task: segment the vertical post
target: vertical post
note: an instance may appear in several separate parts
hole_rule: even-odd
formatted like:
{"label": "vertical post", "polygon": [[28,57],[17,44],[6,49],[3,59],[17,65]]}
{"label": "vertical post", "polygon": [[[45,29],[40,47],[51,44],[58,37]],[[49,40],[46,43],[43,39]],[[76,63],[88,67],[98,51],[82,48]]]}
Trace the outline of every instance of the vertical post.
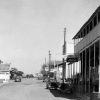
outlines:
{"label": "vertical post", "polygon": [[[63,55],[66,55],[66,28],[64,28],[64,40],[63,51]],[[66,63],[64,59],[65,58],[62,59],[63,63],[63,69],[62,67],[63,71],[62,74],[63,72],[63,82],[64,84],[64,80],[66,77]]]}
{"label": "vertical post", "polygon": [[98,68],[99,80],[99,89],[98,98],[100,98],[100,39],[99,41],[99,64]]}
{"label": "vertical post", "polygon": [[[79,58],[79,77],[78,81],[79,87],[81,87],[80,77],[81,73],[81,58]],[[81,89],[79,88],[79,93],[81,93]],[[80,55],[80,57],[81,57],[81,56]]]}
{"label": "vertical post", "polygon": [[84,90],[83,86],[84,88],[83,84],[84,86],[83,81],[83,51],[82,53],[82,92],[84,92],[83,88]]}
{"label": "vertical post", "polygon": [[98,98],[100,98],[100,39],[99,41],[99,65],[98,69],[99,77],[99,89]]}
{"label": "vertical post", "polygon": [[66,79],[66,64],[64,60],[64,57],[63,59],[63,84],[64,82],[65,77]]}
{"label": "vertical post", "polygon": [[73,63],[73,84],[75,81],[74,82],[75,77],[75,63]]}
{"label": "vertical post", "polygon": [[79,60],[79,72],[81,75],[81,60]]}
{"label": "vertical post", "polygon": [[71,69],[71,79],[72,77],[72,63],[70,67]]}
{"label": "vertical post", "polygon": [[[95,42],[94,44],[94,72],[93,70],[94,76],[95,74]],[[93,88],[95,92],[95,85]],[[94,82],[95,80],[95,76],[94,77]]]}
{"label": "vertical post", "polygon": [[67,72],[68,73],[67,77],[70,78],[70,72],[69,65],[66,67],[68,67]]}
{"label": "vertical post", "polygon": [[45,60],[45,68],[44,69],[46,73],[46,66],[47,68],[46,61],[46,57]]}
{"label": "vertical post", "polygon": [[46,64],[46,57],[45,59],[45,66]]}
{"label": "vertical post", "polygon": [[85,94],[87,90],[86,86],[87,88],[87,72],[86,74],[87,70],[86,67],[87,69],[86,63],[87,65],[87,61],[86,58],[87,60],[86,53],[86,48],[85,51]]}
{"label": "vertical post", "polygon": [[100,39],[99,41],[99,94],[100,92]]}
{"label": "vertical post", "polygon": [[68,65],[69,77],[70,79],[70,66]]}
{"label": "vertical post", "polygon": [[49,49],[49,82],[50,80],[50,73],[51,61],[51,54]]}
{"label": "vertical post", "polygon": [[77,76],[77,72],[78,68],[77,65],[78,67],[78,62],[76,62],[76,84],[78,83],[77,79],[78,81]]}
{"label": "vertical post", "polygon": [[89,48],[89,95],[91,93],[91,89],[90,84],[91,86],[90,80],[91,76],[90,75],[91,75],[91,71],[90,62],[90,46]]}

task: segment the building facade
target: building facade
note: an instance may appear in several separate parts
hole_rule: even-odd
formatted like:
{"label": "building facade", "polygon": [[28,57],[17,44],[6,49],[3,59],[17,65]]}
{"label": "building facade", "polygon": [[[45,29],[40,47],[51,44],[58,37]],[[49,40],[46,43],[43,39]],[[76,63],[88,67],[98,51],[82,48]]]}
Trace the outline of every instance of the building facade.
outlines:
{"label": "building facade", "polygon": [[10,78],[10,64],[6,64],[2,63],[1,65],[0,63],[0,83],[4,83],[9,82]]}
{"label": "building facade", "polygon": [[[89,93],[94,93],[92,92],[100,93],[100,5],[91,16],[88,20],[81,28],[77,34],[73,37],[74,43],[74,51],[75,55],[78,55],[79,69],[79,73],[81,78],[77,80],[80,82],[77,82],[81,85],[82,89],[82,92]],[[73,63],[69,64],[69,66],[76,64],[75,63],[74,61]]]}

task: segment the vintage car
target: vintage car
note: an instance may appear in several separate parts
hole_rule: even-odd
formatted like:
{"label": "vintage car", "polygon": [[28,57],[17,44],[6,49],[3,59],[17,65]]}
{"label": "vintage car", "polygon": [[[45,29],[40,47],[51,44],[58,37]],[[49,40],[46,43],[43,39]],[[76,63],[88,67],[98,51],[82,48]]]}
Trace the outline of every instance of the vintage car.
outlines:
{"label": "vintage car", "polygon": [[15,82],[21,82],[21,76],[16,76],[15,78]]}
{"label": "vintage car", "polygon": [[58,87],[58,83],[55,78],[54,75],[54,73],[52,72],[50,72],[47,79],[46,80],[46,88],[49,89],[57,89]]}

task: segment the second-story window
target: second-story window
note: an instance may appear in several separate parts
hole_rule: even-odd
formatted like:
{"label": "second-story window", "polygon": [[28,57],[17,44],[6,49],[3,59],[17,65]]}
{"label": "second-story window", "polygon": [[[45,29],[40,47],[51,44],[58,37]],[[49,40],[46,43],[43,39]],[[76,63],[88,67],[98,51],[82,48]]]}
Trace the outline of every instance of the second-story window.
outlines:
{"label": "second-story window", "polygon": [[98,22],[100,22],[100,10],[98,13]]}
{"label": "second-story window", "polygon": [[97,24],[97,16],[95,16],[94,19],[94,26],[98,25]]}
{"label": "second-story window", "polygon": [[87,25],[87,35],[89,32],[89,25]]}
{"label": "second-story window", "polygon": [[92,20],[90,23],[90,32],[92,30],[93,26]]}
{"label": "second-story window", "polygon": [[82,31],[80,37],[82,41],[83,38],[83,33]]}
{"label": "second-story window", "polygon": [[83,33],[85,37],[86,35],[86,28],[84,28]]}

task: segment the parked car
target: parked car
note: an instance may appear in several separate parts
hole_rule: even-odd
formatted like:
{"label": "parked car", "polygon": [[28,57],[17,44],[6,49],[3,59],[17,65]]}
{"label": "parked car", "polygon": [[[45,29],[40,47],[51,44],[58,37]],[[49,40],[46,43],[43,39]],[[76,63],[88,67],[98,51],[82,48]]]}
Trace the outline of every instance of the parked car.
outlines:
{"label": "parked car", "polygon": [[21,76],[16,76],[15,81],[16,82],[21,82]]}
{"label": "parked car", "polygon": [[55,78],[54,72],[50,72],[47,79],[46,80],[46,88],[49,89],[57,89],[58,87],[58,83]]}

